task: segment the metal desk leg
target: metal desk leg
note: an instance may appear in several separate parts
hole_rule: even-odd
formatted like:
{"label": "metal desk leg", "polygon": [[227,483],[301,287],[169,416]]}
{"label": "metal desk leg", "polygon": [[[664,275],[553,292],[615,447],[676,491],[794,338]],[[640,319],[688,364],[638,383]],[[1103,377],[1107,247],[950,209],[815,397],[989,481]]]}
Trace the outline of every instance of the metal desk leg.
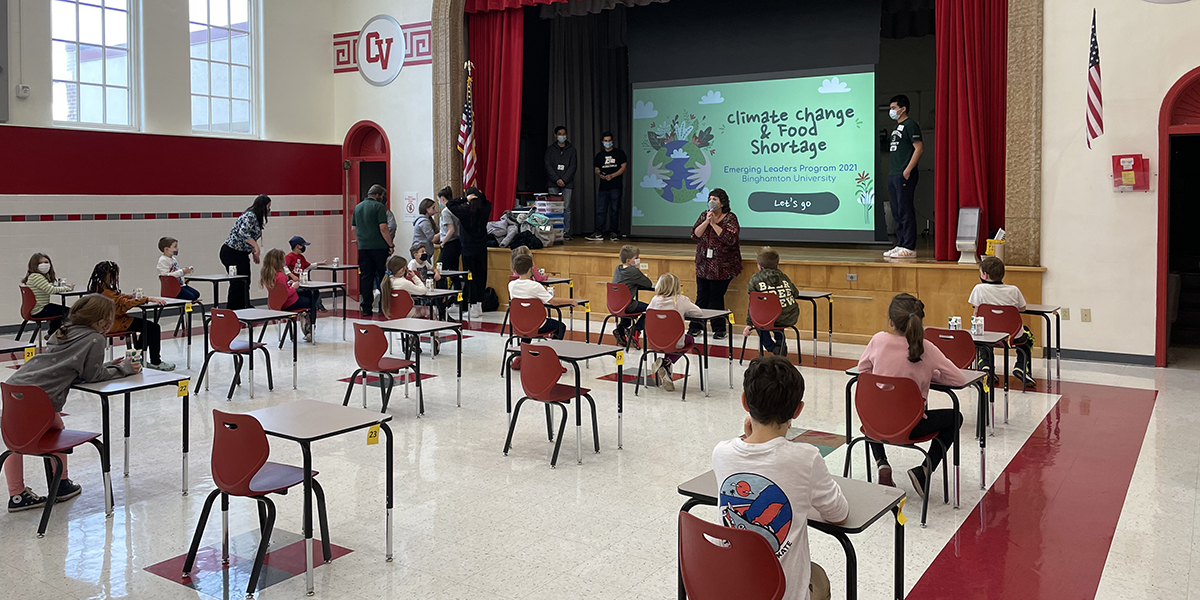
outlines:
{"label": "metal desk leg", "polygon": [[[817,331],[818,327],[817,308],[817,304],[815,299],[809,299],[812,305],[813,313],[813,344],[814,342],[813,353],[814,365],[817,365],[818,343],[818,336]],[[797,339],[798,353],[800,350],[800,341]]]}
{"label": "metal desk leg", "polygon": [[1061,320],[1060,311],[1055,311],[1055,341],[1056,347],[1055,351],[1056,369],[1056,379],[1061,382]]}
{"label": "metal desk leg", "polygon": [[[703,348],[703,354],[702,358],[704,373],[704,379],[711,381],[709,374],[709,353],[710,351],[708,341],[708,322],[706,321],[702,330]],[[707,388],[705,392],[706,397],[710,396]]]}
{"label": "metal desk leg", "polygon": [[617,382],[618,392],[617,396],[618,422],[618,450],[622,449],[623,439],[623,361],[617,363]]}
{"label": "metal desk leg", "polygon": [[[954,485],[954,502],[953,507],[958,510],[960,503],[960,427],[955,427],[953,434],[953,443]],[[960,405],[957,396],[952,390],[947,393],[950,395],[956,415],[961,415]]]}
{"label": "metal desk leg", "polygon": [[828,297],[828,327],[829,333],[828,344],[829,355],[832,359],[832,346],[833,324],[833,304],[832,295]]}
{"label": "metal desk leg", "polygon": [[190,384],[189,386],[189,393],[183,397],[182,408],[182,496],[188,496],[188,464],[189,442],[189,416],[190,394]]}
{"label": "metal desk leg", "polygon": [[986,424],[987,414],[986,410],[987,404],[987,396],[984,388],[984,384],[980,382],[978,388],[979,394],[977,402],[977,437],[979,442],[980,452],[980,490],[986,490],[986,448],[987,428]]}
{"label": "metal desk leg", "polygon": [[254,397],[254,346],[255,340],[253,323],[247,323],[249,336],[250,352],[248,352],[249,358],[249,373],[248,377],[249,383],[249,395],[252,400]]}
{"label": "metal desk leg", "polygon": [[[107,395],[100,395],[100,399],[102,407],[102,436],[104,441],[103,448],[104,455],[103,460],[103,464],[111,464],[111,446],[110,427],[109,400]],[[114,501],[112,491],[110,469],[105,471],[103,478],[106,491],[105,496],[105,512],[107,518],[113,517]]]}
{"label": "metal desk leg", "polygon": [[[904,596],[904,527],[897,518],[895,523],[894,534],[895,549],[894,547],[895,563],[894,567],[895,585],[894,590],[895,600],[903,600]],[[899,517],[899,509],[897,506],[893,511],[894,516]]]}
{"label": "metal desk leg", "polygon": [[[293,390],[297,389],[298,381],[298,343],[299,325],[297,317],[293,317],[291,325],[292,329],[293,353]],[[315,313],[315,307],[311,310]]]}
{"label": "metal desk leg", "polygon": [[507,350],[505,350],[505,363],[506,399],[506,425],[511,427],[512,411],[511,363],[515,356]]}
{"label": "metal desk leg", "polygon": [[347,284],[347,288],[342,288],[342,303],[343,307],[342,314],[342,325],[343,341],[346,341],[347,306],[348,286]]}
{"label": "metal desk leg", "polygon": [[456,388],[456,394],[457,406],[461,409],[461,392],[462,370],[462,360],[463,334],[461,324],[455,330],[457,337],[457,365]]}
{"label": "metal desk leg", "polygon": [[[732,323],[730,326],[727,337],[727,346],[728,368],[730,390],[734,388],[733,379],[733,362],[732,358],[733,354],[733,332]],[[711,380],[710,382],[708,387],[711,387]],[[709,375],[706,371],[705,376]],[[796,344],[800,344],[798,340]]]}
{"label": "metal desk leg", "polygon": [[312,462],[310,446],[308,442],[300,442],[303,459],[303,490],[304,494],[303,503],[303,534],[305,543],[306,565],[306,592],[308,596],[314,595],[313,561],[312,554],[313,533],[312,528]]}
{"label": "metal desk leg", "polygon": [[575,391],[576,425],[577,451],[577,464],[582,465],[582,429],[581,420],[582,410],[581,406],[582,402],[581,391],[581,376],[577,361],[571,361],[575,372]]}
{"label": "metal desk leg", "polygon": [[414,350],[414,376],[416,380],[417,412],[417,418],[424,414],[423,395],[423,388],[421,379],[421,365],[420,338],[420,334],[413,334],[412,347]]}
{"label": "metal desk leg", "polygon": [[847,600],[857,600],[857,560],[856,553],[850,540],[846,534],[838,532],[839,533],[829,533],[841,544],[846,556],[846,594]]}
{"label": "metal desk leg", "polygon": [[386,444],[386,556],[386,562],[393,562],[393,555],[392,517],[393,509],[393,437],[392,432],[387,423],[379,423],[385,434]]}
{"label": "metal desk leg", "polygon": [[192,339],[192,312],[186,310],[187,334],[186,363],[187,369],[191,369]]}
{"label": "metal desk leg", "polygon": [[129,447],[131,420],[131,393],[124,393],[124,465],[123,474],[127,479],[129,475]]}
{"label": "metal desk leg", "polygon": [[1003,360],[1004,369],[1000,376],[1004,389],[1004,423],[1007,424],[1009,419],[1009,357],[1008,355],[1009,345],[1006,339],[1004,346],[1004,362]]}

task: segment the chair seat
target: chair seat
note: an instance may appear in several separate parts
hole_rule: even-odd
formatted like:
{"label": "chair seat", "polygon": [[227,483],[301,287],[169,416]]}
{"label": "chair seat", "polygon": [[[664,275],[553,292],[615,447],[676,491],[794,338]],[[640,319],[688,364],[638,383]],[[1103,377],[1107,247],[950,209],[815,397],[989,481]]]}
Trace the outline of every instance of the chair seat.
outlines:
{"label": "chair seat", "polygon": [[[912,445],[917,443],[921,443],[933,440],[937,437],[937,432],[928,434],[919,438],[907,440],[907,444],[899,444],[892,442],[886,442],[890,444],[902,446],[907,445]],[[860,432],[866,434],[865,430],[860,426]]]}
{"label": "chair seat", "polygon": [[30,322],[40,322],[51,321],[56,319],[60,319],[65,318],[61,316],[41,317],[37,317],[30,316],[22,319]]}
{"label": "chair seat", "polygon": [[104,334],[106,338],[112,338],[125,337],[134,335],[133,331],[128,331],[114,332],[107,332]]}
{"label": "chair seat", "polygon": [[415,365],[415,361],[386,357],[379,358],[378,366],[382,372],[395,373],[403,369],[411,367]]}
{"label": "chair seat", "polygon": [[[544,402],[568,402],[576,397],[575,387],[571,385],[560,384],[556,383],[552,389],[547,393],[545,397],[533,397],[532,399]],[[590,394],[590,388],[579,388],[579,395]]]}
{"label": "chair seat", "polygon": [[48,454],[68,450],[98,438],[102,434],[83,431],[69,430],[55,430],[51,429],[36,443],[36,450],[23,453],[34,454]]}
{"label": "chair seat", "polygon": [[265,347],[265,344],[256,342],[252,344],[244,340],[235,340],[230,342],[229,346],[230,352],[228,353],[241,354],[249,354],[252,350]]}
{"label": "chair seat", "polygon": [[614,317],[627,318],[635,318],[640,317],[646,313],[642,312],[636,312],[632,313],[624,311],[617,312],[610,312],[609,315]]}
{"label": "chair seat", "polygon": [[698,349],[699,347],[695,342],[687,344],[681,348],[665,350],[657,348],[648,348],[649,351],[660,352],[672,354],[686,354]]}
{"label": "chair seat", "polygon": [[784,330],[795,326],[778,326],[773,324],[766,326],[762,326],[751,324],[751,326],[753,329],[765,331],[775,331]]}
{"label": "chair seat", "polygon": [[[282,491],[302,483],[304,478],[304,470],[300,467],[271,462],[266,462],[253,477],[249,485],[250,491],[263,495]],[[319,474],[316,470],[312,472],[313,478]]]}

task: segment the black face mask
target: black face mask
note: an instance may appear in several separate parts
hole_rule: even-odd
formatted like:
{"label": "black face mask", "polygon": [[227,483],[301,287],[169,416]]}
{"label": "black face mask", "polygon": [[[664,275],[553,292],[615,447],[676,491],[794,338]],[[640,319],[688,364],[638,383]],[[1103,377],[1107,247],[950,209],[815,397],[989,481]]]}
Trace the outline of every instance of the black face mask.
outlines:
{"label": "black face mask", "polygon": [[299,254],[303,254],[306,250],[306,248],[302,246],[301,245],[298,249]]}
{"label": "black face mask", "polygon": [[422,254],[417,257],[418,262],[425,262],[427,258],[427,254]]}
{"label": "black face mask", "polygon": [[1002,285],[1004,283],[1001,281],[992,281],[985,279],[982,277],[980,277],[980,281],[984,284],[998,285]]}

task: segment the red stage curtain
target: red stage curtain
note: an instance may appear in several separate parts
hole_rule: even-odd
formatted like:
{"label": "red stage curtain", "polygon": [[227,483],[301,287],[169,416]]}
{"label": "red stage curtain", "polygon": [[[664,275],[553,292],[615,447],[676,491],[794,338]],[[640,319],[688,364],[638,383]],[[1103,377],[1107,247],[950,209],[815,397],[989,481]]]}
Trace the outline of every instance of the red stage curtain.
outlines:
{"label": "red stage curtain", "polygon": [[569,0],[466,0],[464,10],[465,13],[473,13],[491,11],[501,11],[513,8],[519,8],[528,6],[557,3],[564,3]]}
{"label": "red stage curtain", "polygon": [[522,7],[507,10],[475,13],[468,17],[469,55],[475,67],[473,92],[474,96],[476,148],[478,167],[477,179],[480,188],[493,204],[492,220],[497,219],[514,205],[519,152],[523,73],[524,13]]}
{"label": "red stage curtain", "polygon": [[936,42],[937,48],[935,154],[935,255],[938,260],[956,260],[959,254],[955,247],[958,208],[981,206],[981,237],[1004,225],[1007,1],[936,0]]}

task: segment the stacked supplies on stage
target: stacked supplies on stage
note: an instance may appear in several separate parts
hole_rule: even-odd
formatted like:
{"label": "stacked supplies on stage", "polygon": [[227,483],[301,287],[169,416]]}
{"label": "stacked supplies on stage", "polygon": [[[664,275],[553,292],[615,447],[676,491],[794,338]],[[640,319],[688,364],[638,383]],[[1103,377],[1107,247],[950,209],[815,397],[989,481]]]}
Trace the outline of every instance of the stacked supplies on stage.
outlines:
{"label": "stacked supplies on stage", "polygon": [[562,242],[564,235],[564,216],[565,204],[561,195],[554,195],[543,193],[539,193],[535,195],[534,207],[536,212],[545,216],[549,219],[554,232],[554,238],[555,242]]}

